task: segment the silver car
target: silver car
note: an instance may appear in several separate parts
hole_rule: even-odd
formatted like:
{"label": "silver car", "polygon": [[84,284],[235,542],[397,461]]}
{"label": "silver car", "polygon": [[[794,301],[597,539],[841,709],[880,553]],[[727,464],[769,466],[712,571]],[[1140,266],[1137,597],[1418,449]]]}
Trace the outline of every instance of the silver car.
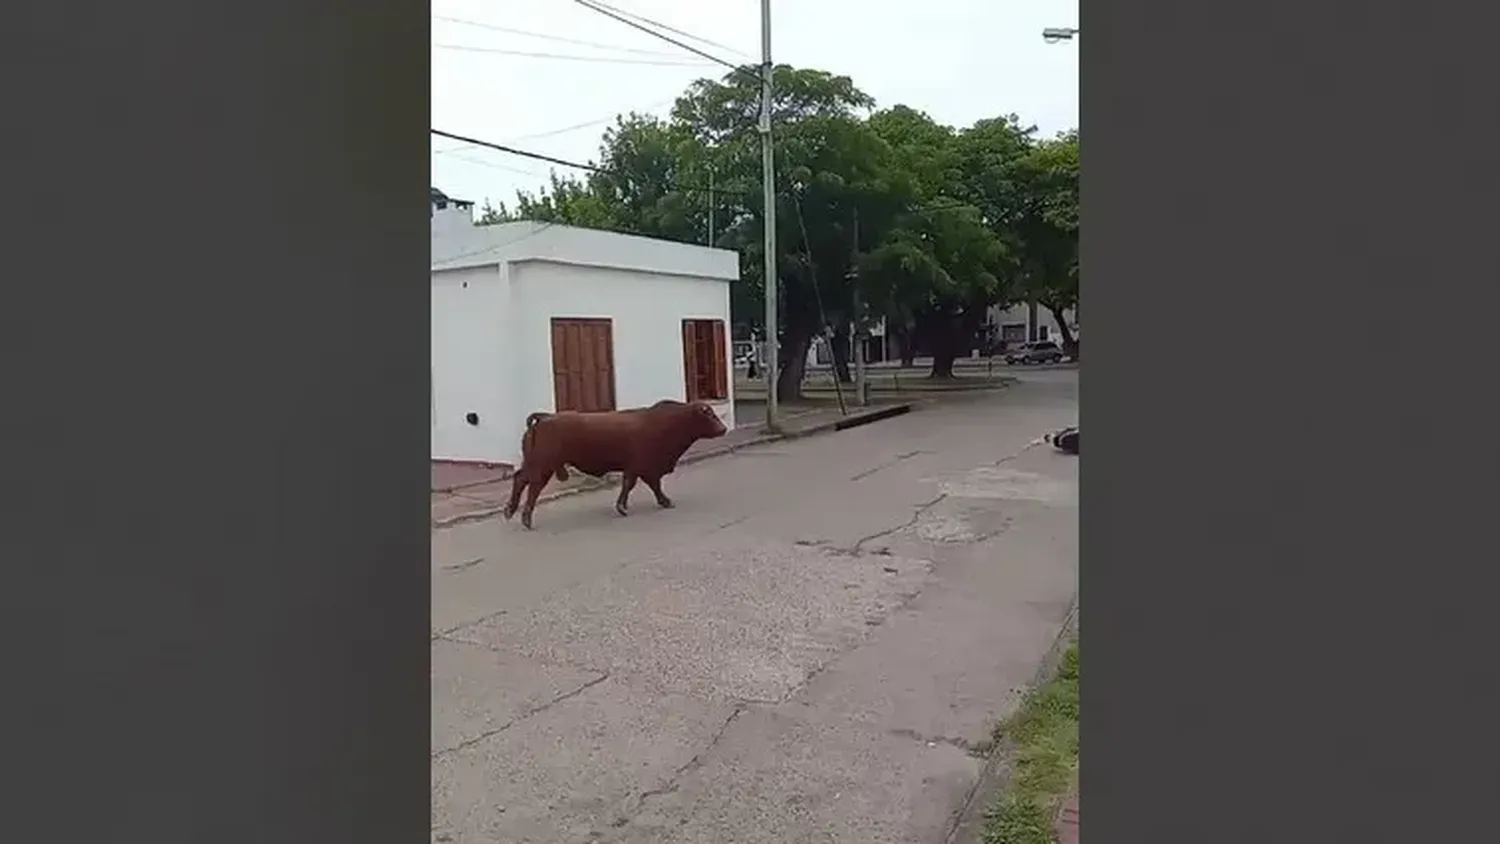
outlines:
{"label": "silver car", "polygon": [[1033,364],[1056,363],[1062,362],[1065,356],[1061,347],[1055,342],[1048,340],[1041,340],[1024,343],[1014,349],[1006,351],[1003,358],[1007,364]]}

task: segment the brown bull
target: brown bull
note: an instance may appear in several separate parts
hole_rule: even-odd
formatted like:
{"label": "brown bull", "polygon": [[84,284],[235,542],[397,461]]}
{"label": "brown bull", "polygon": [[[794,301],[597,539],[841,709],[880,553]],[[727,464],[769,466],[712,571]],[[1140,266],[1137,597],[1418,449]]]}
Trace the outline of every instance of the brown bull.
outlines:
{"label": "brown bull", "polygon": [[[727,429],[708,403],[662,400],[649,407],[605,412],[534,413],[528,416],[522,440],[522,461],[514,476],[511,497],[502,514],[510,520],[520,506],[523,525],[529,530],[538,496],[551,479],[568,480],[568,466],[597,479],[610,472],[621,472],[622,482],[614,509],[622,516],[628,515],[628,499],[638,479],[648,485],[662,509],[674,506],[661,487],[662,477],[672,473],[681,457],[696,440],[723,436]],[[520,503],[523,491],[527,497],[523,508]]]}

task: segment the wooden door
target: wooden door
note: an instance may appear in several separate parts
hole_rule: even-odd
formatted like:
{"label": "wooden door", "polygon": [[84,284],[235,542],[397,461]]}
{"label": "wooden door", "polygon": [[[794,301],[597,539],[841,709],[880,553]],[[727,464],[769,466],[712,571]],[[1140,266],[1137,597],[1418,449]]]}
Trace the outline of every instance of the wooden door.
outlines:
{"label": "wooden door", "polygon": [[699,400],[720,401],[728,399],[728,364],[724,322],[720,320],[687,319],[682,321],[686,398],[690,401]]}
{"label": "wooden door", "polygon": [[558,411],[600,411],[616,409],[613,358],[612,324],[610,319],[578,319],[554,318],[551,322],[555,406]]}

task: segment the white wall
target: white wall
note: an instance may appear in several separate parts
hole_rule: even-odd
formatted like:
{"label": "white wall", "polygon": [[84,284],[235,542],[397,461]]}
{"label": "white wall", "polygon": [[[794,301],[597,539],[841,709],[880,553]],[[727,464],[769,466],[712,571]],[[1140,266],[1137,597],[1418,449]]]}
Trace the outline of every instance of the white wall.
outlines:
{"label": "white wall", "polygon": [[[432,236],[432,354],[434,416],[432,458],[517,464],[524,419],[530,412],[554,410],[550,320],[554,317],[591,317],[612,319],[617,403],[620,408],[647,405],[663,398],[684,398],[685,386],[681,320],[693,318],[722,319],[729,342],[729,283],[738,279],[738,253],[634,236],[526,221],[487,226],[470,226],[461,214],[434,217]],[[726,360],[731,399],[715,405],[727,426],[733,428],[731,360]],[[479,414],[479,424],[471,427],[464,418],[469,411]]]}
{"label": "white wall", "polygon": [[[506,462],[497,449],[497,444],[519,436],[509,395],[514,380],[509,361],[510,311],[506,281],[498,265],[432,273],[432,336],[431,341],[434,417],[431,448],[433,458]],[[469,425],[464,417],[471,411],[479,415],[479,425]]]}
{"label": "white wall", "polygon": [[473,213],[472,206],[462,206],[451,204],[443,208],[431,208],[431,230],[434,235],[444,235],[459,231],[466,231],[474,228]]}
{"label": "white wall", "polygon": [[[685,364],[682,345],[682,319],[722,319],[729,343],[729,285],[725,281],[538,261],[529,261],[509,266],[517,327],[513,348],[525,371],[517,377],[516,398],[519,416],[555,409],[550,322],[553,317],[612,319],[616,401],[619,409],[648,405],[665,398],[685,399]],[[733,428],[733,361],[725,359],[730,400],[714,404],[726,426]]]}
{"label": "white wall", "polygon": [[[998,326],[1014,324],[1023,324],[1028,326],[1028,339],[1032,333],[1029,318],[1029,308],[1027,304],[1021,303],[1005,308],[991,307],[987,316],[991,323]],[[1036,311],[1036,328],[1047,326],[1048,339],[1061,343],[1061,332],[1050,310],[1038,304]],[[1068,319],[1076,337],[1077,333],[1077,318],[1072,309],[1068,309],[1063,312],[1066,319]]]}

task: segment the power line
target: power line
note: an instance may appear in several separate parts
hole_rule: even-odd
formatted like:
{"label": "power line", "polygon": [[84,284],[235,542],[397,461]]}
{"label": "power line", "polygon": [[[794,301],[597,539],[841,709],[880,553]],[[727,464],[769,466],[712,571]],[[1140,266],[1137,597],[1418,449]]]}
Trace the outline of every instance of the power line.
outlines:
{"label": "power line", "polygon": [[751,58],[748,53],[729,46],[718,43],[646,17],[641,15],[598,0],[591,0],[592,4],[605,9],[688,39],[719,49],[734,53],[747,58]]}
{"label": "power line", "polygon": [[[832,336],[829,330],[830,324],[821,291],[820,281],[817,277],[817,264],[813,256],[810,239],[802,210],[802,197],[795,192],[791,198],[803,243],[802,251],[806,259],[805,276],[814,293],[820,321],[823,326],[822,334],[831,347]],[[835,390],[840,412],[846,414],[847,410],[839,380],[836,376],[834,380]]]}
{"label": "power line", "polygon": [[485,245],[481,248],[445,257],[435,263],[439,265],[437,269],[443,269],[442,265],[451,263],[498,249],[509,246],[538,235],[557,224],[553,221],[530,221],[517,220],[508,222],[531,222],[536,226],[531,231],[502,243]]}
{"label": "power line", "polygon": [[[511,138],[511,142],[544,138],[598,125],[613,121],[620,117],[621,113],[617,112],[608,116],[564,127],[558,129]],[[668,105],[675,104],[677,97],[670,99],[653,103],[632,111],[647,112]]]}
{"label": "power line", "polygon": [[[608,175],[620,175],[618,171],[592,163],[583,163],[453,133],[433,128],[431,134],[465,144],[489,149],[560,166]],[[955,200],[916,205],[902,210],[907,213],[928,212],[966,209],[979,210],[973,204]],[[752,192],[721,186],[716,186],[711,189],[718,194],[741,196],[752,196]],[[677,183],[669,186],[678,190],[708,192],[710,188],[699,185]]]}
{"label": "power line", "polygon": [[[541,132],[507,138],[502,143],[513,143],[552,137],[570,132],[611,122],[621,117],[624,112],[616,112],[609,115],[562,127]],[[631,110],[631,113],[647,112],[675,103],[677,98],[674,98],[653,103]],[[450,148],[432,151],[436,155],[449,155],[469,147],[468,143]]]}
{"label": "power line", "polygon": [[630,19],[621,14],[604,7],[590,0],[574,0],[572,1],[585,8],[615,20],[727,68],[734,72],[746,75],[758,83],[762,80],[760,74],[722,58],[661,33],[644,24]]}
{"label": "power line", "polygon": [[470,20],[433,14],[432,19],[468,26],[509,34],[574,45],[641,55],[673,58],[678,56],[663,51],[617,46],[544,33],[535,32]]}
{"label": "power line", "polygon": [[[516,148],[508,145],[491,142],[452,133],[437,129],[430,129],[431,134],[475,146],[492,149],[514,155],[566,167],[607,175],[620,176],[619,171],[595,164],[578,162]],[[703,186],[679,183],[669,186],[678,190],[708,192],[710,188]],[[714,193],[747,196],[751,193],[720,186],[712,188]]]}
{"label": "power line", "polygon": [[608,172],[606,169],[592,164],[586,164],[519,149],[505,145],[482,140],[452,133],[437,129],[430,129],[431,134],[471,145],[493,149],[522,157],[546,162],[561,166],[603,173]]}
{"label": "power line", "polygon": [[619,57],[568,55],[514,50],[502,48],[491,48],[462,45],[432,44],[433,48],[459,51],[507,55],[521,57],[543,59],[565,60],[600,63],[661,66],[690,67],[702,67],[706,64],[701,61],[636,59]]}
{"label": "power line", "polygon": [[535,178],[543,178],[544,174],[508,166],[479,158],[458,154],[458,149],[467,149],[466,146],[453,150],[440,151],[441,154],[448,154],[453,159],[477,165]]}

